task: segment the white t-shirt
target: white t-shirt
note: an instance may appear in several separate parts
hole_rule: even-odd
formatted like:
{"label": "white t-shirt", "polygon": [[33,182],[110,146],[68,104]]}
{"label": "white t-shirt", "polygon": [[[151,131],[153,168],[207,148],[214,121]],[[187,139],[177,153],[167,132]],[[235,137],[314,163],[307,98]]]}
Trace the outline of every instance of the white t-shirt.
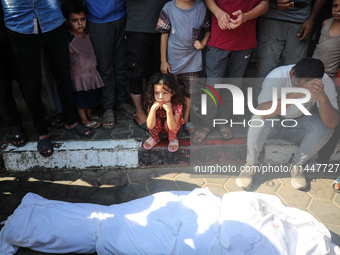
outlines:
{"label": "white t-shirt", "polygon": [[[258,102],[259,104],[271,101],[273,100],[272,95],[272,89],[277,87],[278,98],[281,98],[281,88],[286,87],[293,87],[289,73],[291,69],[294,65],[290,65],[286,66],[282,66],[275,69],[268,74],[263,83],[261,92],[258,98]],[[337,94],[335,89],[335,85],[331,78],[326,74],[323,75],[322,81],[324,85],[324,89],[325,93],[329,99],[330,102],[335,109],[338,109],[337,98]],[[286,118],[296,118],[302,116],[303,114],[299,108],[295,105],[291,105],[287,108],[286,115],[281,115]],[[315,102],[319,108],[319,103],[314,99],[312,98],[307,102],[302,105],[309,111],[312,109],[315,104]]]}

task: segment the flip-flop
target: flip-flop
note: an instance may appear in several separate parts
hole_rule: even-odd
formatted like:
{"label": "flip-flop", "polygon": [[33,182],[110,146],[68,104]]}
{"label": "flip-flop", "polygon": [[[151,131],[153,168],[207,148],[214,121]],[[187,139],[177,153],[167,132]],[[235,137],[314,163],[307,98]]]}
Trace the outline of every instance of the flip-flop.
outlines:
{"label": "flip-flop", "polygon": [[335,192],[340,193],[340,189],[335,189],[335,185],[336,183],[340,184],[340,176],[338,176],[336,180],[332,183],[332,187]]}
{"label": "flip-flop", "polygon": [[203,142],[211,130],[207,128],[202,127],[198,129],[195,129],[197,130],[193,133],[192,140],[194,143],[199,144]]}
{"label": "flip-flop", "polygon": [[[72,128],[64,128],[67,130],[80,136],[87,137],[91,137],[89,136],[93,135],[94,131],[93,132],[90,128],[86,127],[81,123],[77,123],[77,125]],[[90,131],[87,135],[86,133],[89,129]]]}
{"label": "flip-flop", "polygon": [[148,130],[146,123],[147,122],[142,123],[141,125],[134,119],[133,118],[133,123],[140,128],[145,131],[149,131]]}
{"label": "flip-flop", "polygon": [[[151,150],[154,146],[160,142],[160,139],[157,141],[151,137],[150,137],[143,143],[143,147],[147,150]],[[146,141],[150,146],[151,147],[147,147],[145,144]]]}
{"label": "flip-flop", "polygon": [[[168,147],[168,151],[171,152],[176,152],[179,148],[179,143],[177,139],[176,138],[174,139],[173,140],[169,142]],[[177,144],[177,148],[174,149],[170,147],[172,146],[176,146]]]}
{"label": "flip-flop", "polygon": [[50,115],[49,115],[45,121],[47,126],[47,127],[52,128],[59,129],[64,128],[65,124],[65,122],[58,118],[54,116]]}
{"label": "flip-flop", "polygon": [[101,126],[101,122],[93,121],[91,123],[84,125],[87,127],[92,128],[90,129],[95,129]]}
{"label": "flip-flop", "polygon": [[124,113],[129,117],[133,117],[136,116],[136,109],[131,105],[127,103],[123,104],[121,104],[116,106],[117,110],[118,110]]}
{"label": "flip-flop", "polygon": [[229,140],[233,138],[234,136],[232,129],[230,127],[220,126],[219,125],[218,129],[221,135],[224,139]]}
{"label": "flip-flop", "polygon": [[184,123],[184,129],[188,134],[189,132],[189,134],[194,132],[195,130],[195,125],[194,127],[193,123],[189,122],[185,122],[187,123]]}
{"label": "flip-flop", "polygon": [[[39,140],[38,139],[37,149],[40,154],[44,157],[48,157],[52,155],[54,151],[53,148],[53,144],[51,142],[50,137],[46,138],[43,139]],[[51,150],[51,152],[47,153],[43,153],[43,151],[48,151],[46,150]]]}
{"label": "flip-flop", "polygon": [[[16,147],[21,147],[27,144],[27,139],[23,131],[21,126],[16,126],[11,130],[11,134],[9,138],[11,144]],[[16,142],[21,142],[19,141],[24,141],[21,143],[13,143]]]}

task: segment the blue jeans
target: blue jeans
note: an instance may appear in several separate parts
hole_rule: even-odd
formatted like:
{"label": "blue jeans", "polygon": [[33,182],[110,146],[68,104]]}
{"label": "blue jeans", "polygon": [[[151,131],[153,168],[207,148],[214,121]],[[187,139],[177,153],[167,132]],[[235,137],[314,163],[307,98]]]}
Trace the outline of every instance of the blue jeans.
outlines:
{"label": "blue jeans", "polygon": [[[321,120],[320,115],[314,112],[311,116],[302,116],[295,119],[298,124],[294,127],[283,127],[280,122],[285,119],[281,116],[274,116],[266,121],[262,120],[259,115],[253,115],[251,120],[253,124],[252,125],[260,126],[261,120],[265,123],[260,127],[249,127],[247,138],[247,155],[246,162],[254,164],[258,163],[258,159],[266,139],[268,138],[283,139],[288,141],[301,143],[298,150],[292,158],[293,161],[300,164],[304,164],[309,159],[313,157],[327,142],[333,133],[333,129],[326,128]],[[295,123],[290,122],[285,124],[291,126]],[[278,119],[281,121],[268,121],[273,119]]]}
{"label": "blue jeans", "polygon": [[102,95],[101,99],[103,107],[106,109],[113,109],[116,99],[118,104],[125,104],[128,100],[128,95],[127,91],[128,85],[128,80],[126,72],[126,42],[125,35],[126,17],[124,17],[119,20],[106,23],[98,23],[88,22],[88,27],[92,44],[97,58],[98,70],[104,83],[104,87],[102,87]]}

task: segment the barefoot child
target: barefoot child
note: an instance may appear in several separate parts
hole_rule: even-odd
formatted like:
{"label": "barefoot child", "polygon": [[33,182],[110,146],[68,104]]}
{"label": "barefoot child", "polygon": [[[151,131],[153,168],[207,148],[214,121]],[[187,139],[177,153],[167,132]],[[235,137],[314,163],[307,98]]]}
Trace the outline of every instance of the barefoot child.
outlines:
{"label": "barefoot child", "polygon": [[175,81],[172,75],[159,73],[154,75],[151,79],[150,84],[146,92],[145,99],[145,104],[148,109],[148,114],[146,123],[151,135],[151,137],[144,142],[143,147],[148,150],[154,147],[160,140],[160,133],[167,133],[169,142],[168,149],[171,153],[177,151],[180,146],[176,137],[181,125],[184,123],[182,116],[183,105],[184,99],[180,88]]}
{"label": "barefoot child", "polygon": [[89,37],[85,31],[87,10],[86,6],[79,0],[69,0],[63,4],[62,9],[68,26],[69,36],[70,69],[74,90],[75,104],[79,115],[83,124],[92,129],[98,128],[101,124],[100,118],[92,113],[91,109],[99,105],[100,103],[101,92],[100,88],[104,86],[103,82],[96,68],[97,68],[96,57]]}

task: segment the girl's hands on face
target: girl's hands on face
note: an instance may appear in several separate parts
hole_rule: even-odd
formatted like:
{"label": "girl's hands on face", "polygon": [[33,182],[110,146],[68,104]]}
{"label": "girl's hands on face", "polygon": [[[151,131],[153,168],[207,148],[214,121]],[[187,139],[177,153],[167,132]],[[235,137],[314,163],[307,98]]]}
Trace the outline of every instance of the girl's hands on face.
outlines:
{"label": "girl's hands on face", "polygon": [[161,105],[158,101],[154,101],[154,102],[151,108],[153,108],[154,110],[158,110],[157,109],[161,108]]}
{"label": "girl's hands on face", "polygon": [[171,111],[171,102],[169,102],[171,101],[167,102],[162,105],[165,111],[167,112]]}

